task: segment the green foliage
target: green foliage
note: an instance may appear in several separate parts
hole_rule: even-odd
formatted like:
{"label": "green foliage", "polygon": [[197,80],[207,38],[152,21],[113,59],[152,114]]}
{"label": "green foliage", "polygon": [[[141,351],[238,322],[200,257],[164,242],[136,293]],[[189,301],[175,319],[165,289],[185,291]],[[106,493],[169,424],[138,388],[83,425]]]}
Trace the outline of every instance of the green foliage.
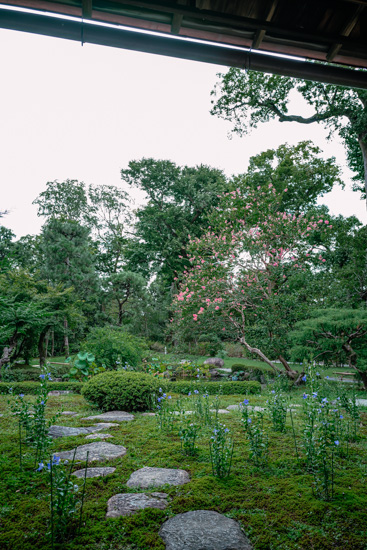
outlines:
{"label": "green foliage", "polygon": [[126,372],[106,372],[93,377],[83,386],[82,395],[91,403],[103,410],[122,410],[131,412],[148,410],[153,408],[158,391],[159,383],[151,376],[140,373]]}
{"label": "green foliage", "polygon": [[[86,352],[79,352],[76,359],[74,361],[70,370],[68,374],[63,376],[71,381],[78,381],[83,382],[87,381],[90,377],[104,371],[104,367],[97,367],[95,361],[95,357],[93,354]],[[71,361],[71,358],[68,358],[67,362]]]}
{"label": "green foliage", "polygon": [[259,394],[261,391],[261,385],[257,382],[240,381],[236,382],[235,381],[217,382],[195,382],[177,381],[175,382],[161,382],[162,387],[167,391],[176,393],[187,394],[194,391],[194,389],[198,389],[202,393],[206,393],[210,395],[216,395],[219,393],[222,395],[237,395]]}
{"label": "green foliage", "polygon": [[136,337],[118,328],[108,327],[98,327],[92,329],[83,343],[83,350],[87,350],[95,356],[98,367],[105,366],[107,370],[117,369],[119,365],[123,367],[126,363],[132,367],[139,367],[146,356],[148,352],[146,344],[144,340]]}
{"label": "green foliage", "polygon": [[[10,392],[14,395],[18,394],[22,394],[37,395],[37,393],[39,386],[36,382],[0,382],[0,394],[9,394]],[[83,385],[79,382],[48,382],[48,391],[69,391],[75,393],[80,393]]]}
{"label": "green foliage", "polygon": [[[211,94],[216,98],[211,113],[231,122],[235,133],[242,135],[248,132],[250,128],[256,128],[258,124],[275,119],[281,122],[296,122],[305,124],[316,123],[321,123],[330,129],[330,135],[336,130],[345,142],[347,150],[349,165],[356,174],[355,179],[365,184],[356,188],[366,195],[367,176],[364,164],[367,158],[366,123],[367,111],[367,91],[316,82],[299,80],[287,77],[231,68],[228,73],[219,75],[221,79]],[[288,107],[291,93],[296,88],[314,111],[309,117],[288,114]]]}

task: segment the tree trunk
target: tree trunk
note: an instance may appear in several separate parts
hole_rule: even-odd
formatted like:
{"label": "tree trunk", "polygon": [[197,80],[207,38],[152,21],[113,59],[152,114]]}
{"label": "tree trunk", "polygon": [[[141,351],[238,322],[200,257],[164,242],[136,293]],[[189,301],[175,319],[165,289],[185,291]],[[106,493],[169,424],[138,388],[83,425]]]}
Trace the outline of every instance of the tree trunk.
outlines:
{"label": "tree trunk", "polygon": [[362,382],[365,390],[367,391],[367,372],[364,372],[358,371],[361,377]]}
{"label": "tree trunk", "polygon": [[46,335],[45,342],[45,356],[47,360],[48,352],[49,338],[50,334],[50,330],[49,330]]}
{"label": "tree trunk", "polygon": [[118,320],[117,324],[118,326],[122,326],[123,312],[123,305],[119,300],[118,302]]}
{"label": "tree trunk", "polygon": [[296,380],[296,384],[299,384],[300,380],[304,374],[305,373],[301,373],[301,375],[296,371],[291,369],[288,363],[282,355],[279,355],[278,357],[280,361],[283,365],[286,370],[286,372],[287,376],[293,380]]}
{"label": "tree trunk", "polygon": [[12,355],[16,347],[16,342],[11,343],[9,346],[4,348],[2,356],[0,359],[0,368],[5,364],[9,363],[12,359]]}
{"label": "tree trunk", "polygon": [[38,342],[38,346],[39,358],[40,366],[42,369],[45,365],[46,361],[46,349],[45,344],[46,336],[49,330],[49,328],[44,328],[40,334]]}
{"label": "tree trunk", "polygon": [[364,182],[366,195],[367,197],[367,143],[365,143],[364,138],[363,136],[359,136],[358,139],[359,145],[362,153],[364,168]]}
{"label": "tree trunk", "polygon": [[64,348],[66,357],[69,357],[70,353],[68,335],[68,322],[66,316],[64,319]]}
{"label": "tree trunk", "polygon": [[253,353],[257,355],[274,370],[277,374],[281,373],[280,369],[270,360],[267,358],[263,352],[257,348],[254,348],[249,345],[246,341],[243,335],[240,339],[240,343],[251,353]]}
{"label": "tree trunk", "polygon": [[51,357],[54,357],[54,351],[55,353],[54,346],[55,343],[54,338],[54,329],[52,329],[51,336]]}

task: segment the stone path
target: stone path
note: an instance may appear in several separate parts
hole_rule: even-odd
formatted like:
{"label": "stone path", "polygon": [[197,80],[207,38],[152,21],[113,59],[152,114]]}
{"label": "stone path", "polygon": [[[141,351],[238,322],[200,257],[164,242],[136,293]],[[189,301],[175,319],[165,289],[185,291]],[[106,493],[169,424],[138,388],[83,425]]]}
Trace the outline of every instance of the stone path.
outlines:
{"label": "stone path", "polygon": [[114,437],[110,434],[94,433],[94,434],[87,435],[85,439],[105,439],[112,438]]}
{"label": "stone path", "polygon": [[243,533],[238,522],[214,511],[201,510],[179,514],[163,523],[159,533],[166,545],[166,550],[253,550],[249,540]]}
{"label": "stone path", "polygon": [[134,415],[124,411],[111,411],[99,415],[91,416],[84,418],[81,419],[84,420],[103,420],[115,422],[119,422],[130,421],[134,419]]}
{"label": "stone path", "polygon": [[[124,456],[127,452],[126,448],[120,445],[116,445],[102,441],[100,441],[77,447],[75,458],[75,460],[81,461],[85,461],[87,457],[87,453],[89,450],[89,461],[102,461],[116,458]],[[59,456],[62,459],[72,460],[74,455],[74,448],[73,450],[60,452],[55,456]]]}
{"label": "stone path", "polygon": [[188,483],[190,480],[189,474],[185,470],[160,468],[145,467],[132,473],[126,484],[128,487],[141,488],[157,487],[165,485],[175,485],[173,486],[182,485]]}
{"label": "stone path", "polygon": [[103,477],[110,474],[115,473],[113,472],[117,469],[114,467],[98,467],[94,468],[88,468],[87,471],[86,476],[85,473],[86,469],[81,469],[74,472],[71,474],[79,478],[83,478],[85,477],[90,478],[99,477]]}
{"label": "stone path", "polygon": [[90,434],[95,432],[102,431],[106,427],[96,427],[98,426],[90,427],[70,427],[64,426],[54,425],[50,427],[48,434],[54,439],[62,437],[68,437],[73,436]]}
{"label": "stone path", "polygon": [[167,499],[168,495],[164,493],[153,493],[149,494],[141,493],[136,494],[119,494],[115,495],[108,500],[106,518],[112,518],[131,515],[143,509],[150,508],[155,508],[163,510],[167,507]]}

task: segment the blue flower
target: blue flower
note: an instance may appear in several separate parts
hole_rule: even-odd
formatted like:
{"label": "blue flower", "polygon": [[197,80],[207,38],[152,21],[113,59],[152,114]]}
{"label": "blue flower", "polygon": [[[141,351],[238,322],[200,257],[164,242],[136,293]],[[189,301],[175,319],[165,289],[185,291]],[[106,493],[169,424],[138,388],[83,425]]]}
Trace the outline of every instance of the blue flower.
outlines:
{"label": "blue flower", "polygon": [[200,375],[198,374],[195,376],[198,378],[200,378]]}
{"label": "blue flower", "polygon": [[199,391],[195,389],[194,392],[196,395],[197,393],[198,395]]}
{"label": "blue flower", "polygon": [[328,403],[327,398],[326,397],[322,399],[321,402],[324,403]]}
{"label": "blue flower", "polygon": [[305,382],[307,378],[307,375],[305,375],[302,377],[302,381],[304,381]]}
{"label": "blue flower", "polygon": [[158,397],[157,400],[159,402],[163,399],[160,397]]}
{"label": "blue flower", "polygon": [[37,465],[39,466],[36,471],[42,471],[42,470],[44,467],[44,463],[42,462]]}
{"label": "blue flower", "polygon": [[39,374],[39,378],[43,380],[44,378],[45,380],[45,374],[41,374],[40,376]]}
{"label": "blue flower", "polygon": [[44,405],[44,401],[43,400],[39,403],[42,405]]}
{"label": "blue flower", "polygon": [[337,447],[339,445],[339,441],[337,440],[334,442]]}
{"label": "blue flower", "polygon": [[317,397],[318,393],[317,395],[317,392],[313,392],[312,396],[315,397]]}
{"label": "blue flower", "polygon": [[158,405],[157,404],[157,409],[161,409],[162,408]]}
{"label": "blue flower", "polygon": [[248,418],[247,421],[249,424],[252,423],[252,419],[250,418]]}
{"label": "blue flower", "polygon": [[326,376],[326,379],[329,379],[329,376]]}
{"label": "blue flower", "polygon": [[343,415],[340,415],[340,419],[343,419]]}
{"label": "blue flower", "polygon": [[21,398],[25,397],[24,396],[24,394],[23,393],[18,396]]}
{"label": "blue flower", "polygon": [[309,394],[304,393],[303,395],[303,399],[307,399],[308,395]]}
{"label": "blue flower", "polygon": [[315,375],[320,376],[320,373],[318,372],[315,373],[317,374]]}
{"label": "blue flower", "polygon": [[191,396],[191,390],[188,394],[188,396]]}
{"label": "blue flower", "polygon": [[245,406],[249,404],[249,400],[248,399],[244,399],[243,403]]}
{"label": "blue flower", "polygon": [[229,430],[227,427],[225,430],[225,433],[228,433],[229,431]]}
{"label": "blue flower", "polygon": [[57,465],[57,463],[58,465],[60,461],[60,457],[55,455],[53,457],[53,463]]}
{"label": "blue flower", "polygon": [[275,394],[275,390],[271,390],[271,393],[274,394]]}
{"label": "blue flower", "polygon": [[163,393],[163,397],[166,397],[166,393]]}
{"label": "blue flower", "polygon": [[159,392],[162,392],[162,388],[159,388]]}
{"label": "blue flower", "polygon": [[173,397],[169,395],[168,398],[169,399],[171,399]]}

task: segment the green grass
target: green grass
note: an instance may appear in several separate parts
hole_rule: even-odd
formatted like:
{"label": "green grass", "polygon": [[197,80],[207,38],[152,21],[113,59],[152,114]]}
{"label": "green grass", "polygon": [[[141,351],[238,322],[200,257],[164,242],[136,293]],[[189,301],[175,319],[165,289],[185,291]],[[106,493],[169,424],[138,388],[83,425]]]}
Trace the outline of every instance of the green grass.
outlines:
{"label": "green grass", "polygon": [[[311,477],[306,470],[304,461],[297,462],[289,419],[285,434],[272,432],[269,422],[265,420],[270,439],[270,465],[264,470],[256,468],[249,459],[249,449],[242,427],[239,413],[235,412],[219,417],[230,429],[235,442],[233,468],[229,478],[222,480],[212,477],[208,443],[211,429],[204,429],[198,443],[199,453],[196,458],[182,456],[178,434],[178,421],[172,433],[159,432],[155,418],[136,414],[134,421],[107,430],[115,437],[108,442],[125,445],[128,452],[123,458],[98,464],[117,467],[114,474],[103,478],[87,479],[84,523],[81,534],[62,547],[68,550],[163,550],[164,546],[158,535],[159,528],[166,519],[182,512],[200,509],[215,510],[239,521],[256,550],[367,550],[367,413],[362,413],[361,440],[350,444],[351,457],[349,461],[341,458],[336,459],[335,499],[331,502],[317,500],[312,494]],[[33,455],[27,450],[29,465],[25,472],[19,472],[18,459],[17,419],[7,413],[7,396],[0,396],[0,432],[0,549],[5,550],[47,550],[51,547],[45,540],[49,515],[49,490],[46,483],[46,474],[33,472],[30,464]],[[187,469],[192,479],[186,486],[165,488],[170,498],[166,511],[146,510],[127,518],[106,519],[107,500],[116,493],[132,492],[125,485],[132,471],[147,466]],[[49,397],[48,408],[49,416],[63,409],[81,413],[82,417],[60,417],[56,423],[69,426],[92,425],[80,419],[94,412],[80,395]],[[75,445],[88,443],[83,436],[55,440],[52,452],[71,449]],[[240,402],[244,396],[223,396],[221,400],[221,408]],[[248,396],[251,405],[266,405],[267,395]],[[290,402],[301,405],[303,389],[289,393]],[[299,443],[301,426],[301,409],[297,408],[295,419]]]}

